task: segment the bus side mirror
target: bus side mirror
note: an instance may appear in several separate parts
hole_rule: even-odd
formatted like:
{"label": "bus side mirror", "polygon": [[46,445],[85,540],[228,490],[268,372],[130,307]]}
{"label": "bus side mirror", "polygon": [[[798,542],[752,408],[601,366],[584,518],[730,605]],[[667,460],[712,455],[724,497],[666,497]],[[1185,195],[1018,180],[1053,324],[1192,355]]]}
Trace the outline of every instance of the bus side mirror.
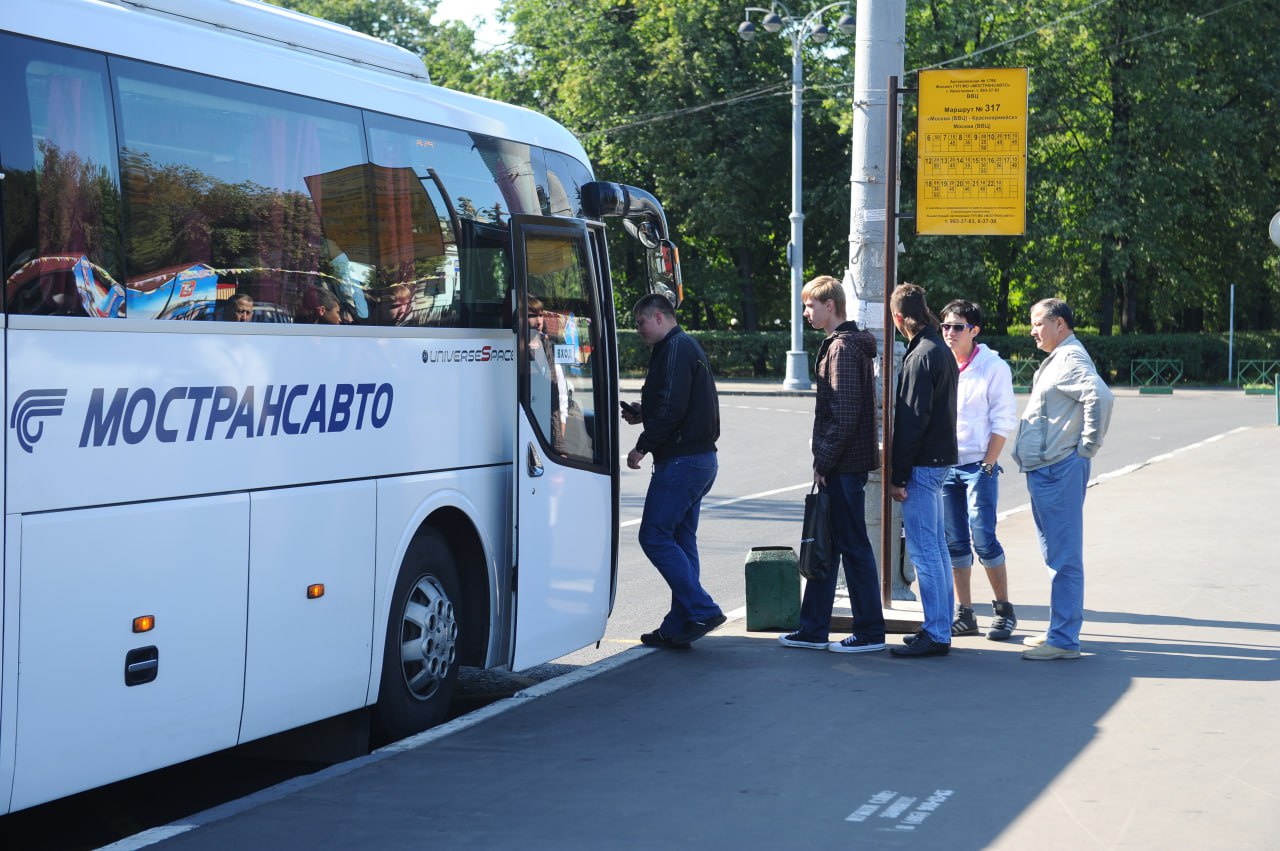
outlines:
{"label": "bus side mirror", "polygon": [[623,219],[623,226],[628,235],[639,242],[647,250],[655,250],[659,248],[661,236],[652,221],[646,220],[637,221],[632,219]]}
{"label": "bus side mirror", "polygon": [[646,251],[649,292],[663,294],[671,303],[673,308],[678,308],[683,300],[682,278],[678,250],[672,241],[665,239],[660,239],[654,248]]}

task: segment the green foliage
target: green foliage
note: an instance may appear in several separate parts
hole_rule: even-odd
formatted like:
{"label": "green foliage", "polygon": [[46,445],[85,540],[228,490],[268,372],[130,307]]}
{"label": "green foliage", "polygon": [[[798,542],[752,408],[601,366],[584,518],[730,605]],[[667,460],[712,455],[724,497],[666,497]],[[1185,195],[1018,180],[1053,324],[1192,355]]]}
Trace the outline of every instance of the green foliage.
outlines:
{"label": "green foliage", "polygon": [[391,42],[423,58],[434,84],[466,90],[476,85],[478,60],[474,51],[474,33],[466,25],[456,21],[436,24],[431,19],[439,5],[438,0],[268,0],[276,5],[345,25],[354,30]]}
{"label": "green foliage", "polygon": [[[1227,385],[1228,339],[1226,335],[1210,334],[1101,335],[1082,332],[1077,335],[1108,384],[1129,384],[1132,360],[1141,359],[1175,359],[1183,361],[1183,382],[1195,384]],[[714,331],[690,331],[707,352],[714,373],[720,378],[782,378],[785,373],[785,356],[790,347],[790,333],[783,331],[745,333]],[[1008,360],[1037,363],[1044,357],[1028,334],[995,335],[984,332],[979,340]],[[1280,360],[1280,332],[1246,332],[1236,334],[1234,360],[1255,359]],[[618,333],[620,372],[631,375],[644,374],[650,352],[635,331],[619,329]],[[812,332],[805,335],[805,349],[810,354],[810,372],[823,335]]]}
{"label": "green foliage", "polygon": [[[1022,320],[1032,302],[1051,294],[1067,299],[1101,335],[1180,331],[1225,332],[1229,322],[1230,285],[1236,284],[1236,325],[1248,331],[1280,326],[1280,255],[1266,238],[1265,224],[1280,204],[1280,63],[1273,58],[1280,39],[1280,0],[1249,0],[1216,5],[1199,0],[1050,0],[1034,4],[1012,0],[932,0],[907,4],[906,86],[921,67],[1027,66],[1030,70],[1027,233],[1018,237],[920,237],[903,221],[900,277],[927,286],[933,305],[961,296],[983,304],[992,333]],[[425,57],[435,82],[539,109],[580,136],[600,179],[629,182],[653,191],[666,208],[684,264],[687,300],[681,319],[688,328],[759,330],[789,323],[790,287],[785,251],[789,237],[790,167],[789,41],[762,31],[751,44],[735,37],[744,5],[713,0],[503,0],[499,16],[513,31],[509,44],[478,56],[465,26],[431,24],[437,0],[280,0],[285,4],[387,38]],[[838,38],[806,53],[804,132],[805,277],[843,273],[847,259],[850,102],[853,72],[850,40]],[[613,235],[609,244],[619,307],[639,297],[644,273],[632,243]],[[902,209],[909,214],[915,187],[915,100],[903,97]]]}
{"label": "green foliage", "polygon": [[[502,12],[513,31],[509,48],[489,54],[485,94],[521,103],[551,115],[581,136],[600,178],[636,184],[652,191],[663,203],[681,249],[686,285],[685,323],[690,327],[759,329],[790,315],[790,285],[784,250],[789,237],[790,175],[789,41],[765,35],[748,45],[735,35],[744,7],[715,0],[685,0],[679,3],[638,0],[588,0],[575,4],[570,20],[560,0],[505,0]],[[810,98],[805,116],[806,255],[811,270],[839,271],[847,246],[848,139],[837,128],[848,106],[826,109],[817,98]],[[807,82],[817,87],[852,70],[841,50],[811,50],[806,61]],[[629,245],[615,240],[611,245],[622,305],[638,297],[642,278]]]}
{"label": "green foliage", "polygon": [[[698,341],[708,356],[714,374],[723,378],[753,378],[780,377],[784,376],[786,354],[790,349],[791,333],[777,331],[755,332],[708,331],[689,331]],[[649,350],[636,331],[619,329],[618,336],[620,371],[624,374],[643,374],[649,359]],[[805,336],[805,348],[812,364],[823,336],[815,332]]]}
{"label": "green foliage", "polygon": [[[1214,9],[1186,0],[1115,0],[1101,4],[1079,0],[1051,0],[1030,10],[1024,3],[937,1],[908,5],[907,67],[929,65],[992,46],[977,60],[956,65],[1027,66],[1030,70],[1027,236],[1023,237],[904,237],[903,276],[949,295],[964,294],[983,303],[993,316],[992,330],[1006,327],[1042,296],[1057,295],[1068,300],[1105,335],[1141,331],[1224,331],[1228,324],[1229,284],[1238,283],[1237,324],[1247,328],[1274,328],[1280,320],[1280,275],[1264,229],[1280,198],[1280,134],[1275,133],[1280,67],[1273,59],[1280,23],[1276,1],[1236,3]],[[909,206],[914,183],[914,120],[908,115],[904,157],[904,206]],[[1030,38],[1012,39],[1037,28]]]}

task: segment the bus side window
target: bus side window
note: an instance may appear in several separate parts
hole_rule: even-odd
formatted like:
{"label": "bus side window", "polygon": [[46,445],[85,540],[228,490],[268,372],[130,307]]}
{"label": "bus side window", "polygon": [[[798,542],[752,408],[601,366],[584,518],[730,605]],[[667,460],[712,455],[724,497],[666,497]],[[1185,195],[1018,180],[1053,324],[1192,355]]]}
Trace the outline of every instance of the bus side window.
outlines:
{"label": "bus side window", "polygon": [[364,157],[358,111],[341,106],[130,61],[112,59],[118,94],[126,214],[132,230],[126,244],[129,270],[126,313],[131,318],[182,319],[226,318],[226,301],[239,292],[254,299],[254,321],[318,321],[320,302],[335,297],[346,322],[368,314],[359,265],[344,265],[343,241],[353,237],[334,223],[320,221],[325,200],[352,185],[358,201]]}
{"label": "bus side window", "polygon": [[461,223],[460,264],[462,274],[461,300],[465,326],[476,328],[511,328],[512,316],[512,274],[510,256],[510,230],[464,219]]}
{"label": "bus side window", "polygon": [[[512,282],[509,216],[514,212],[539,212],[531,147],[439,126],[367,113],[369,157],[374,168],[388,175],[379,184],[395,195],[378,204],[380,273],[378,299],[390,298],[389,288],[401,285],[410,288],[412,307],[406,324],[482,328],[510,328],[512,320],[510,302]],[[399,176],[402,171],[412,173],[418,184]]]}
{"label": "bus side window", "polygon": [[4,154],[6,220],[4,229],[6,309],[11,313],[111,317],[123,316],[124,300],[120,259],[120,187],[105,61],[101,56],[0,35],[0,88],[9,100],[5,109],[18,115],[0,122],[0,149]]}
{"label": "bus side window", "polygon": [[529,411],[548,448],[559,457],[581,463],[600,464],[603,458],[602,422],[596,418],[596,364],[591,359],[600,325],[584,244],[577,239],[543,235],[527,235],[525,244],[528,267],[528,339]]}
{"label": "bus side window", "polygon": [[576,218],[584,217],[581,205],[581,186],[592,179],[590,173],[583,164],[565,155],[548,150],[545,154],[549,195],[549,215]]}

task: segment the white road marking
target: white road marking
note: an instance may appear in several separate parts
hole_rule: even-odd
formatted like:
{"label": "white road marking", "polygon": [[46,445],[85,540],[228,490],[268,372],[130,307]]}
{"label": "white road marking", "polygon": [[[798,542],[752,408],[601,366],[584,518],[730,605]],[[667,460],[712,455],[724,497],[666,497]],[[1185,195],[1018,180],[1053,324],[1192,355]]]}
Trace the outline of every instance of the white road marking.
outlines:
{"label": "white road marking", "polygon": [[[1250,430],[1250,426],[1241,426],[1188,445],[1174,449],[1169,452],[1154,456],[1144,461],[1129,465],[1093,478],[1086,487],[1092,488],[1106,481],[1130,474],[1153,464],[1169,460],[1179,455],[1205,446],[1223,439],[1231,435]],[[1027,503],[997,514],[997,521],[1001,521],[1008,517],[1030,509],[1031,504]]]}

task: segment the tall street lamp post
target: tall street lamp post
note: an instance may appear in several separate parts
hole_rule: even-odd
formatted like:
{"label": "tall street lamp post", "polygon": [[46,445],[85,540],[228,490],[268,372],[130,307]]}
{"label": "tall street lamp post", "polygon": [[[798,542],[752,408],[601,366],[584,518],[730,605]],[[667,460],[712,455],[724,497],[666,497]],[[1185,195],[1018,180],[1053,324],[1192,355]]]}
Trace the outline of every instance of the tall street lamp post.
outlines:
{"label": "tall street lamp post", "polygon": [[[811,387],[807,359],[803,344],[803,309],[801,298],[803,282],[802,146],[803,46],[807,40],[819,45],[829,39],[831,31],[822,21],[822,16],[832,9],[849,7],[849,2],[835,2],[801,16],[794,15],[784,4],[775,0],[770,8],[750,7],[745,8],[745,20],[738,26],[738,34],[745,42],[754,39],[757,29],[751,18],[752,12],[762,14],[761,26],[772,35],[781,32],[790,38],[792,47],[792,209],[789,217],[791,235],[788,251],[792,293],[791,316],[792,344],[787,356],[784,388],[806,390]],[[855,29],[855,18],[846,11],[840,18],[836,26],[841,33],[852,34]]]}

